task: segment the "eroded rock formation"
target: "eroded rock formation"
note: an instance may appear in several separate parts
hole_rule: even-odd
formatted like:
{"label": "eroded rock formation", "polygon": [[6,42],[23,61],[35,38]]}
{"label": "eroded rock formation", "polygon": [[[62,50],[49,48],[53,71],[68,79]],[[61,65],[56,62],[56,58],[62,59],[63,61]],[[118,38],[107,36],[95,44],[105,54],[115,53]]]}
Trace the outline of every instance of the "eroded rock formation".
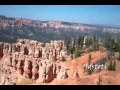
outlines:
{"label": "eroded rock formation", "polygon": [[[61,60],[61,59],[64,55],[65,59],[67,57],[66,53],[66,49],[64,43],[64,41],[60,40],[51,41],[50,43],[42,43],[37,41],[24,39],[19,39],[17,43],[12,44],[4,43],[1,42],[0,45],[0,64],[1,68],[0,70],[2,73],[3,74],[2,77],[5,77],[0,81],[2,85],[8,83],[6,84],[14,83],[13,81],[17,80],[15,78],[19,78],[19,75],[21,75],[25,77],[26,78],[31,79],[37,82],[44,83],[44,82],[48,83],[52,81],[55,78],[60,79],[64,79],[68,78],[67,70],[61,66],[58,66],[56,62]],[[11,77],[15,77],[13,78],[15,79],[11,78]]]}

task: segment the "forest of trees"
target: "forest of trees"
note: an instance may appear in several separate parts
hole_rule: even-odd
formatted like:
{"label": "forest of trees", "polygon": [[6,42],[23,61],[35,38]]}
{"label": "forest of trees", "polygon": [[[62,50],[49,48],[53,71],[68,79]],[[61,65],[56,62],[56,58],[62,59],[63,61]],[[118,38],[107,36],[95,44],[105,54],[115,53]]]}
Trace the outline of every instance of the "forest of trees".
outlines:
{"label": "forest of trees", "polygon": [[116,63],[115,58],[111,58],[113,57],[115,52],[118,52],[119,54],[119,58],[118,56],[117,60],[120,61],[120,37],[117,36],[115,37],[108,33],[106,33],[102,38],[95,34],[93,35],[85,36],[81,35],[74,37],[67,37],[65,40],[65,42],[67,50],[67,54],[71,56],[71,59],[79,57],[83,54],[81,53],[85,53],[86,50],[87,52],[87,53],[95,51],[101,50],[101,47],[108,51],[107,59],[109,63],[108,70],[111,71],[115,71],[116,69],[115,70]]}
{"label": "forest of trees", "polygon": [[113,36],[109,34],[105,34],[105,36],[103,38],[99,37],[95,34],[94,35],[86,36],[81,35],[74,37],[67,37],[65,40],[65,42],[67,50],[67,54],[70,55],[72,56],[70,57],[78,57],[82,54],[80,53],[83,49],[87,48],[91,51],[90,52],[94,51],[98,51],[100,48],[101,45],[103,47],[111,53],[115,52],[119,52],[120,54],[120,37],[111,37]]}

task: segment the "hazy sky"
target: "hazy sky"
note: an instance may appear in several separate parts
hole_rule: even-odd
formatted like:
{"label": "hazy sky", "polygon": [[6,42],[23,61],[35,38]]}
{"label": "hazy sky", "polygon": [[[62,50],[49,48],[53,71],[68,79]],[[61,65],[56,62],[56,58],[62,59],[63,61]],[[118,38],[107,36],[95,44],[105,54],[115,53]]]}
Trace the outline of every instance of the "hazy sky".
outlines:
{"label": "hazy sky", "polygon": [[10,17],[26,18],[36,20],[47,20],[60,21],[75,22],[79,23],[94,24],[106,25],[119,26],[120,28],[120,6],[118,5],[0,5],[0,15],[4,15]]}

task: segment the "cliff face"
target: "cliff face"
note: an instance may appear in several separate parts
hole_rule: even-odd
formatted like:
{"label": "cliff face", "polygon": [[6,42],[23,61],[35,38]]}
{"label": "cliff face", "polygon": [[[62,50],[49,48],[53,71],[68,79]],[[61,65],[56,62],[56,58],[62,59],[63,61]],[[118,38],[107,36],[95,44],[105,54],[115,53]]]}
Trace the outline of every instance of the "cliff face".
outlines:
{"label": "cliff face", "polygon": [[65,24],[61,22],[57,21],[49,21],[45,22],[39,21],[35,21],[24,19],[20,19],[10,20],[4,19],[0,19],[0,26],[5,26],[3,27],[8,26],[12,26],[10,27],[19,26],[23,26],[27,25],[37,27],[53,27],[57,29],[58,28],[71,28],[80,30],[91,29],[96,30],[96,28],[92,26],[86,26],[81,24],[77,24],[76,22],[76,24],[72,24],[72,22],[69,26],[69,24]]}
{"label": "cliff face", "polygon": [[80,34],[89,35],[94,34],[98,34],[98,35],[103,37],[106,32],[108,33],[112,33],[112,35],[119,35],[120,31],[120,29],[118,28],[107,27],[91,25],[75,23],[66,22],[54,21],[39,21],[35,20],[21,19],[13,18],[15,19],[10,19],[6,17],[6,18],[0,17],[0,42],[13,42],[15,43],[17,39],[22,38],[28,39],[32,39],[43,42],[43,41],[47,42],[51,40],[64,40],[65,38],[66,37],[71,36],[75,36]]}
{"label": "cliff face", "polygon": [[120,32],[120,29],[119,28],[107,27],[98,26],[90,25],[75,23],[64,22],[56,21],[45,21],[47,22],[39,21],[34,21],[26,19],[22,19],[21,17],[21,19],[17,19],[17,18],[13,20],[4,19],[0,18],[0,24],[1,28],[3,25],[4,27],[8,26],[13,27],[18,26],[22,27],[20,26],[25,26],[29,25],[27,26],[40,27],[52,27],[56,29],[63,28],[67,29],[71,28],[72,29],[84,31],[89,30],[94,30],[92,31],[97,30],[100,28],[104,31],[103,32],[109,31],[109,32],[113,33],[114,30],[116,32],[114,33],[119,32]]}
{"label": "cliff face", "polygon": [[34,80],[37,82],[51,82],[54,78],[58,78],[62,79],[63,78],[67,78],[67,75],[66,68],[64,68],[58,64],[56,63],[60,61],[61,61],[62,57],[67,57],[66,53],[66,49],[64,45],[64,41],[60,40],[52,41],[49,43],[42,43],[37,41],[24,39],[19,39],[17,43],[12,44],[4,43],[0,43],[0,59],[1,57],[0,64],[0,71],[2,76],[1,76],[3,80],[1,80],[1,84],[10,84],[15,83],[20,74],[26,78]]}

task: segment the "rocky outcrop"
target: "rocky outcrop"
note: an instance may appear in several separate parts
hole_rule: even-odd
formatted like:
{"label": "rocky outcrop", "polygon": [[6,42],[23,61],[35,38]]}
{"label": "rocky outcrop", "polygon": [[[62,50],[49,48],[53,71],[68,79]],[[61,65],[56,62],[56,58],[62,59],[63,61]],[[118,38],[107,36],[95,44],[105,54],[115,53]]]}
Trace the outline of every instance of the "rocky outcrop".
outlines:
{"label": "rocky outcrop", "polygon": [[[10,77],[19,78],[19,75],[21,75],[25,77],[26,78],[31,79],[35,81],[40,83],[44,83],[44,82],[48,83],[55,79],[55,78],[60,79],[64,79],[68,78],[67,70],[61,66],[58,67],[58,63],[55,61],[61,61],[61,59],[64,55],[65,59],[67,57],[66,53],[66,49],[64,43],[64,41],[60,40],[56,40],[52,41],[49,43],[42,43],[37,41],[24,39],[19,39],[17,43],[12,44],[6,43],[0,43],[0,56],[1,58],[0,63],[1,67],[0,71],[4,72],[3,75],[4,73],[3,77],[4,76],[8,79],[2,78],[6,80],[1,80],[2,84],[9,84],[11,83],[13,79]],[[16,80],[18,79],[14,79],[14,81]]]}

